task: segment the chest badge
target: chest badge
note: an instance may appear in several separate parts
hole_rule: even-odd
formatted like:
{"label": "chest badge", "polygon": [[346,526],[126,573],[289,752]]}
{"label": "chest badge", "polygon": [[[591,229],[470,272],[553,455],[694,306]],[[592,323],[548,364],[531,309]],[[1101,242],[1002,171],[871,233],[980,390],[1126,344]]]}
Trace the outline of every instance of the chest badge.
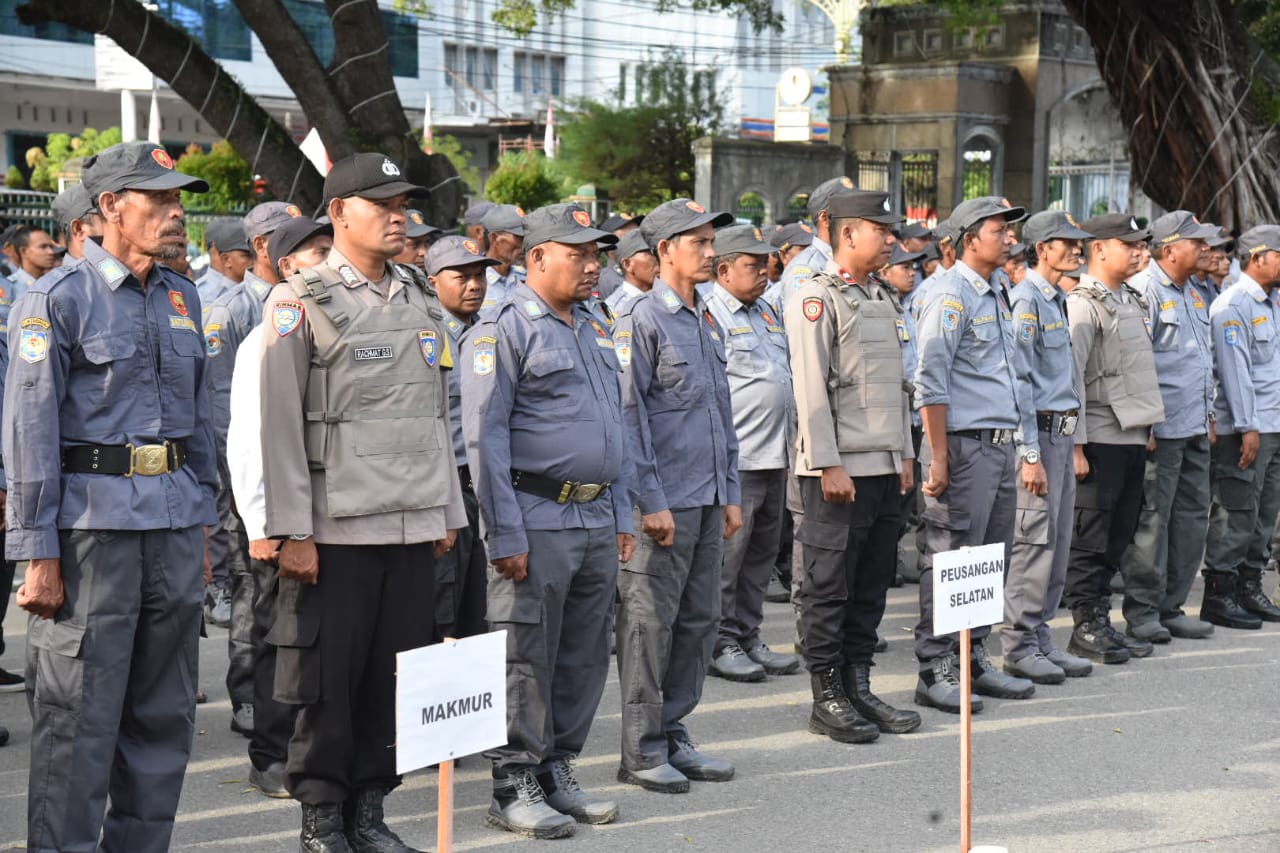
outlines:
{"label": "chest badge", "polygon": [[280,301],[274,306],[272,312],[272,326],[279,336],[283,337],[292,333],[300,324],[304,314],[303,306],[299,302],[289,301]]}
{"label": "chest badge", "polygon": [[434,330],[419,330],[418,337],[421,352],[427,366],[435,368],[439,360],[439,342],[437,334]]}
{"label": "chest badge", "polygon": [[190,315],[183,295],[180,291],[172,290],[168,294],[168,298],[173,308],[181,315],[185,317]]}

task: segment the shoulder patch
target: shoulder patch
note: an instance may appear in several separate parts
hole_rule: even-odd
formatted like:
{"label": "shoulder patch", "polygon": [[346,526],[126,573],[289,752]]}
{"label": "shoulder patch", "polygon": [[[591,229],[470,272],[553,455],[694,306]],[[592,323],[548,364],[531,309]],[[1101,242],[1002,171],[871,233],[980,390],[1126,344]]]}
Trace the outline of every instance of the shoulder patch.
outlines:
{"label": "shoulder patch", "polygon": [[[1030,320],[1023,319],[1020,323],[1019,334],[1020,340],[1024,342],[1029,343],[1033,341],[1036,333],[1037,324],[1034,318]],[[1029,315],[1021,315],[1025,317]]]}
{"label": "shoulder patch", "polygon": [[478,376],[486,376],[492,374],[496,366],[496,338],[487,336],[477,338],[474,345],[473,356],[473,373]]}
{"label": "shoulder patch", "polygon": [[301,303],[294,301],[279,301],[272,308],[272,326],[280,337],[287,336],[297,329],[304,317],[304,308]]}
{"label": "shoulder patch", "polygon": [[24,329],[42,329],[47,330],[51,328],[50,322],[42,318],[36,317],[30,317],[22,320],[20,327]]}
{"label": "shoulder patch", "polygon": [[1230,346],[1238,346],[1240,342],[1240,329],[1237,325],[1225,326],[1223,335],[1225,343]]}
{"label": "shoulder patch", "polygon": [[941,302],[944,308],[950,308],[962,312],[965,307],[962,302],[951,299],[945,299]]}
{"label": "shoulder patch", "polygon": [[960,317],[960,311],[954,308],[945,306],[955,303],[945,303],[942,311],[941,322],[942,328],[946,331],[954,331],[958,328]]}
{"label": "shoulder patch", "polygon": [[810,321],[815,322],[822,317],[824,310],[824,304],[821,298],[815,297],[808,297],[803,300],[802,308],[804,317]]}
{"label": "shoulder patch", "polygon": [[46,329],[36,328],[22,328],[19,345],[19,356],[28,363],[35,364],[43,361],[47,358],[49,333]]}
{"label": "shoulder patch", "polygon": [[209,357],[215,357],[222,351],[221,324],[210,324],[205,327],[205,341],[206,355]]}
{"label": "shoulder patch", "polygon": [[439,346],[439,339],[437,331],[428,329],[418,331],[418,339],[422,356],[428,367],[435,367],[439,358],[440,351]]}

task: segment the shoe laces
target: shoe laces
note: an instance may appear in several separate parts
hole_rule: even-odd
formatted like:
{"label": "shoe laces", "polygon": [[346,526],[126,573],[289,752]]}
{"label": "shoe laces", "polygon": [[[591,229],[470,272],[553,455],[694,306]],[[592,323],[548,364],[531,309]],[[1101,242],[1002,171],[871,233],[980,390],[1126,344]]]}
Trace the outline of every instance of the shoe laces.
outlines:
{"label": "shoe laces", "polygon": [[745,657],[746,653],[739,644],[733,643],[725,646],[721,653],[723,656],[732,657]]}
{"label": "shoe laces", "polygon": [[688,735],[672,736],[672,741],[676,748],[676,752],[689,752],[697,754],[697,747],[693,740]]}
{"label": "shoe laces", "polygon": [[520,800],[529,805],[540,803],[545,800],[545,793],[531,770],[523,770],[516,773],[513,778],[515,789]]}
{"label": "shoe laces", "polygon": [[581,787],[576,778],[573,767],[576,756],[566,756],[552,763],[552,773],[557,789],[563,792],[573,794],[581,792]]}
{"label": "shoe laces", "polygon": [[953,666],[953,662],[951,657],[944,657],[933,661],[933,671],[935,679],[935,683],[945,683],[952,686],[960,686],[959,678]]}
{"label": "shoe laces", "polygon": [[995,671],[995,667],[990,658],[989,654],[983,645],[978,644],[974,646],[972,653],[972,663],[976,664],[976,668],[982,673]]}

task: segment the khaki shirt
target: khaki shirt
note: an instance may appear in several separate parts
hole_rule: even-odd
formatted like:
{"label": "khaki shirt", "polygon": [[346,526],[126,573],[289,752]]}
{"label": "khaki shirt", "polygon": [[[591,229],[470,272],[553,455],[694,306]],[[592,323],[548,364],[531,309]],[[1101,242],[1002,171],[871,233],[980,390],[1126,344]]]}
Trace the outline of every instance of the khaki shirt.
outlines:
{"label": "khaki shirt", "polygon": [[[409,544],[443,539],[449,530],[468,526],[456,468],[449,466],[450,495],[445,506],[419,510],[387,512],[364,516],[334,518],[328,513],[323,471],[309,471],[304,444],[304,402],[310,374],[314,345],[310,323],[305,310],[297,327],[283,335],[272,323],[273,308],[279,301],[296,301],[289,286],[277,286],[265,304],[262,355],[262,398],[263,474],[266,498],[266,534],[272,536],[311,534],[321,544],[364,545]],[[351,293],[369,305],[408,303],[405,284],[388,264],[382,279],[369,281],[334,248],[322,265],[338,273]]]}

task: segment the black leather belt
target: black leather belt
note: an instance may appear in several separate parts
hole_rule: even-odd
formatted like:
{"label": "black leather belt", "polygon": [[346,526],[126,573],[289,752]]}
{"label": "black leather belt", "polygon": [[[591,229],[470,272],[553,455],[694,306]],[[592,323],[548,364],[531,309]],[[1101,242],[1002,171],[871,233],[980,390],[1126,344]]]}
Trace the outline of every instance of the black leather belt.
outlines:
{"label": "black leather belt", "polygon": [[1006,429],[978,429],[949,431],[949,435],[964,437],[990,443],[994,445],[1003,445],[1013,442],[1014,430],[1006,427]]}
{"label": "black leather belt", "polygon": [[610,484],[586,484],[578,482],[560,481],[540,475],[516,470],[512,470],[511,475],[513,485],[517,490],[563,504],[568,502],[585,503],[593,501],[607,493]]}
{"label": "black leather belt", "polygon": [[473,490],[473,482],[468,465],[462,465],[457,468],[458,475],[460,483],[462,489],[467,490]]}
{"label": "black leather belt", "polygon": [[184,465],[186,460],[185,443],[181,440],[172,440],[157,444],[137,445],[80,445],[64,447],[61,454],[63,471],[70,473],[83,473],[131,476],[154,476],[175,471]]}
{"label": "black leather belt", "polygon": [[1063,412],[1037,411],[1037,423],[1039,431],[1068,435],[1074,435],[1078,422],[1078,410],[1071,410]]}

